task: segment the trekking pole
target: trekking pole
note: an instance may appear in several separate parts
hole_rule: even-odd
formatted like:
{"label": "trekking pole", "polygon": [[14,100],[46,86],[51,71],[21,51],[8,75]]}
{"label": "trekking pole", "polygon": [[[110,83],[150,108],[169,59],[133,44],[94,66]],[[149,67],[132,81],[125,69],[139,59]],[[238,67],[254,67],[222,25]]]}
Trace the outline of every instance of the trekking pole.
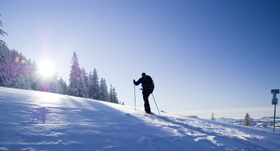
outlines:
{"label": "trekking pole", "polygon": [[135,84],[134,86],[134,97],[135,107],[135,111],[136,109],[136,97],[135,88]]}
{"label": "trekking pole", "polygon": [[160,113],[156,102],[154,96],[152,92],[152,95],[157,108],[159,114],[160,116]]}

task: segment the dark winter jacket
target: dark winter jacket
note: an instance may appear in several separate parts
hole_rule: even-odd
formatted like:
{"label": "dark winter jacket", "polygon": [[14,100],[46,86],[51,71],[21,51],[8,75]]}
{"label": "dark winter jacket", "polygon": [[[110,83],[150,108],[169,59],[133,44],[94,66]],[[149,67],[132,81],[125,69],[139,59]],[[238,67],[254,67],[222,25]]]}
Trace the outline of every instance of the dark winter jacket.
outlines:
{"label": "dark winter jacket", "polygon": [[144,77],[140,78],[137,82],[134,82],[135,85],[139,85],[141,82],[143,90],[149,89],[153,91],[154,87],[154,85],[153,81],[151,77],[147,75],[144,79]]}

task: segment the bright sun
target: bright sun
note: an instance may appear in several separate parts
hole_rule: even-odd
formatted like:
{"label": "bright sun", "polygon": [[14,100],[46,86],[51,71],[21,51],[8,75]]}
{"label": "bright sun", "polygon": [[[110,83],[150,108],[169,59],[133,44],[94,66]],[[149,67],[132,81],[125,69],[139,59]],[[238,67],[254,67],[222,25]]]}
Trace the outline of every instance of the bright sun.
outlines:
{"label": "bright sun", "polygon": [[42,62],[38,65],[39,71],[39,73],[44,77],[50,77],[54,75],[55,71],[54,67],[55,69],[55,67],[53,62],[49,61],[46,61],[48,60]]}

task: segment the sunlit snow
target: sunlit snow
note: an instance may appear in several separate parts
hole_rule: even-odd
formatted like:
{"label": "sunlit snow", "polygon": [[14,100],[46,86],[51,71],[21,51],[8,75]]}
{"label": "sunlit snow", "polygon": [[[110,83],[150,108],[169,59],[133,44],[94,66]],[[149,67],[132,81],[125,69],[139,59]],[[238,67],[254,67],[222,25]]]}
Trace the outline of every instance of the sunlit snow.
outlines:
{"label": "sunlit snow", "polygon": [[279,139],[280,141],[279,129],[274,134],[271,128],[260,128],[229,124],[191,117],[178,116],[163,112],[159,116],[154,108],[153,110],[155,114],[150,115],[145,113],[143,109],[126,106],[88,99],[50,93],[0,87],[0,150],[99,150],[132,150],[136,151],[153,150],[157,150],[161,151],[166,150],[193,150],[191,151],[210,150],[280,150]]}

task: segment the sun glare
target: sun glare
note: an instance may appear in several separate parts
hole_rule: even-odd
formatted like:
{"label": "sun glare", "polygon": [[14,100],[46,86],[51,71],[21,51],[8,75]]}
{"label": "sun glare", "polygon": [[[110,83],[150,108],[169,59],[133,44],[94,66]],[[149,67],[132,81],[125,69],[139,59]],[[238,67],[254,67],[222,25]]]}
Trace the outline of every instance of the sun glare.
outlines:
{"label": "sun glare", "polygon": [[40,75],[42,75],[44,77],[50,77],[55,73],[55,69],[54,69],[55,67],[53,62],[49,61],[44,61],[40,63],[39,66],[38,65]]}

